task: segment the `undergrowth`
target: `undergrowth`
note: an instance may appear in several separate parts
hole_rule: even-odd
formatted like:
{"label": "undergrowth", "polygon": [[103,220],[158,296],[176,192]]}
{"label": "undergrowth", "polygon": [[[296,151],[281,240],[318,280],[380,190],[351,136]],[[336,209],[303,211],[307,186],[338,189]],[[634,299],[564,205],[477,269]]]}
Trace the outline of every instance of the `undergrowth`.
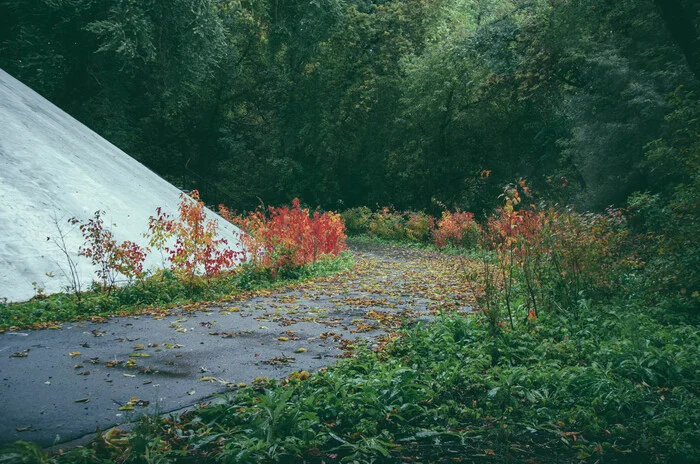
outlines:
{"label": "undergrowth", "polygon": [[376,244],[394,246],[412,249],[439,252],[447,255],[458,256],[462,256],[477,259],[484,257],[484,250],[480,249],[467,249],[450,245],[440,248],[432,243],[424,242],[416,242],[401,240],[396,240],[383,238],[376,236],[362,234],[348,237],[347,243],[351,245],[359,246]]}
{"label": "undergrowth", "polygon": [[[296,374],[279,383],[258,384],[229,395],[223,403],[188,412],[181,416],[146,418],[129,434],[112,432],[98,436],[92,445],[49,458],[43,455],[46,462],[134,463],[139,462],[485,462],[697,462],[700,455],[700,403],[699,399],[700,339],[696,326],[686,321],[668,325],[632,304],[597,307],[576,321],[556,315],[543,315],[526,330],[493,332],[484,318],[443,316],[434,323],[403,330],[397,340],[382,351],[360,350],[355,358],[343,361],[302,381]],[[15,443],[15,450],[42,454],[29,444]]]}
{"label": "undergrowth", "polygon": [[[434,323],[403,328],[392,341],[373,351],[361,347],[352,358],[311,375],[307,372],[296,373],[280,382],[261,381],[231,394],[221,403],[202,407],[179,416],[146,418],[131,432],[112,431],[98,435],[91,445],[50,457],[33,445],[18,442],[4,455],[16,457],[33,454],[48,462],[136,463],[141,462],[325,462],[526,462],[539,463],[582,462],[700,462],[700,335],[696,310],[697,282],[690,259],[665,261],[660,258],[671,249],[677,258],[684,252],[685,238],[666,234],[664,240],[647,242],[627,224],[639,213],[611,210],[599,215],[521,204],[528,191],[524,180],[504,188],[503,204],[478,231],[479,273],[465,266],[463,277],[472,287],[478,313],[460,317],[443,312]],[[358,209],[352,231],[367,228],[372,238],[353,239],[359,241],[403,240],[424,245],[432,223],[426,215],[397,213],[385,208],[376,214]],[[443,216],[444,244],[471,250],[472,216],[463,213]],[[674,276],[668,269],[687,270],[689,275],[667,284]]]}
{"label": "undergrowth", "polygon": [[196,302],[200,303],[219,299],[242,291],[282,285],[295,281],[324,276],[351,268],[353,263],[352,257],[347,252],[336,258],[329,257],[301,266],[291,266],[274,270],[250,264],[244,264],[236,268],[236,272],[223,272],[210,276],[198,276],[185,280],[172,271],[166,270],[144,279],[119,287],[115,287],[108,293],[98,286],[91,291],[83,292],[79,299],[74,293],[61,293],[34,299],[24,302],[0,304],[0,331],[23,328],[43,328],[55,326],[59,322],[75,320],[92,317],[103,317],[144,311],[154,307],[160,310],[173,306]]}

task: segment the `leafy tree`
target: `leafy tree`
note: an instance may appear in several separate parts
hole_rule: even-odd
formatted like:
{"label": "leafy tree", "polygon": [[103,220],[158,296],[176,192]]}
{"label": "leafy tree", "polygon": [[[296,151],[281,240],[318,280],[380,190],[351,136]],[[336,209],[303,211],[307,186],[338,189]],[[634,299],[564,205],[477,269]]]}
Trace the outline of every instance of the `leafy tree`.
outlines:
{"label": "leafy tree", "polygon": [[446,206],[487,214],[504,184],[525,176],[538,198],[600,210],[611,204],[622,205],[633,191],[670,192],[688,179],[660,155],[672,149],[669,160],[693,147],[692,136],[680,139],[669,136],[670,119],[676,127],[692,126],[689,112],[681,112],[668,96],[682,86],[688,97],[699,90],[697,33],[700,15],[690,0],[579,0],[321,0],[310,2],[295,0],[177,0],[173,2],[121,0],[8,0],[0,5],[0,65],[119,146],[183,188],[198,188],[208,203],[224,202],[236,209],[252,210],[262,203],[285,203],[291,196],[328,208],[384,204],[438,212]]}

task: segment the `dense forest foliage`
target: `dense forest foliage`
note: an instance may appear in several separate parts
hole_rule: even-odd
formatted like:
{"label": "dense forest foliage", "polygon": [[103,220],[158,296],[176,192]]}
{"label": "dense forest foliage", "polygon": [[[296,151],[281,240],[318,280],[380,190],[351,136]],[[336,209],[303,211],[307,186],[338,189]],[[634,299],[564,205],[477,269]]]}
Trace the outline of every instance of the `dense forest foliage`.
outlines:
{"label": "dense forest foliage", "polygon": [[492,209],[504,184],[525,177],[538,198],[600,211],[609,205],[623,206],[632,192],[647,192],[641,207],[681,203],[695,195],[699,163],[700,10],[693,0],[273,0],[103,0],[7,0],[0,5],[0,66],[183,189],[198,187],[207,203],[225,203],[236,210],[249,210],[260,204],[281,204],[298,195],[305,203],[331,209],[378,204],[436,212],[447,206],[482,214]]}

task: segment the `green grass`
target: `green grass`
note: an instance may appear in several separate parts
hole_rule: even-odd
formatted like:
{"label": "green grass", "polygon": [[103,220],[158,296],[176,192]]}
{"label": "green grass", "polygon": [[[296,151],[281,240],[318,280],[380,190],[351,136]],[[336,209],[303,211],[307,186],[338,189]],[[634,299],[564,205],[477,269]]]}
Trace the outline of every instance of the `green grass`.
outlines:
{"label": "green grass", "polygon": [[302,280],[329,275],[352,267],[353,260],[349,253],[345,253],[340,257],[333,259],[324,259],[308,265],[295,268],[282,269],[275,276],[270,270],[261,270],[248,266],[241,266],[236,273],[223,273],[217,276],[206,278],[197,278],[191,281],[179,279],[172,273],[167,271],[132,284],[117,288],[108,293],[103,291],[95,290],[84,292],[79,300],[74,294],[65,293],[56,294],[43,298],[36,298],[26,302],[0,304],[0,330],[5,330],[11,327],[26,328],[31,327],[42,327],[59,322],[81,319],[93,316],[108,316],[120,313],[137,312],[149,307],[164,308],[195,302],[216,300],[242,291],[274,287]]}
{"label": "green grass", "polygon": [[651,311],[617,305],[593,308],[576,322],[560,317],[541,317],[534,325],[495,333],[477,317],[443,317],[434,323],[409,328],[385,351],[375,353],[361,348],[356,358],[343,361],[306,379],[249,387],[228,396],[225,402],[176,417],[146,418],[128,435],[128,444],[115,444],[98,437],[93,447],[79,448],[51,459],[58,463],[79,462],[111,463],[162,462],[438,462],[554,462],[697,462],[700,456],[700,376],[700,338],[696,325],[689,322],[662,323]]}

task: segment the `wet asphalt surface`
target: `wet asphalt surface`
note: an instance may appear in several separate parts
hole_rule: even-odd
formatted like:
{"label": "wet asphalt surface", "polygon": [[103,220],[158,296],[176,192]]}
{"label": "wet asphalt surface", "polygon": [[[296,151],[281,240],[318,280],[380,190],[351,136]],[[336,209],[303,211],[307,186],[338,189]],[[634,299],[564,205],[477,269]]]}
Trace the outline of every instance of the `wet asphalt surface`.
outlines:
{"label": "wet asphalt surface", "polygon": [[359,338],[375,349],[384,335],[410,320],[431,320],[433,313],[446,302],[468,312],[466,291],[449,293],[456,287],[430,264],[437,262],[443,270],[457,265],[450,258],[425,252],[378,245],[355,245],[352,250],[358,262],[354,270],[288,288],[245,295],[198,310],[176,309],[169,315],[120,317],[98,322],[64,323],[60,330],[23,330],[0,334],[0,444],[26,440],[49,446],[77,439],[114,426],[135,421],[143,414],[167,413],[208,401],[212,395],[233,390],[241,383],[250,384],[258,377],[283,378],[294,371],[314,371],[348,354]]}

